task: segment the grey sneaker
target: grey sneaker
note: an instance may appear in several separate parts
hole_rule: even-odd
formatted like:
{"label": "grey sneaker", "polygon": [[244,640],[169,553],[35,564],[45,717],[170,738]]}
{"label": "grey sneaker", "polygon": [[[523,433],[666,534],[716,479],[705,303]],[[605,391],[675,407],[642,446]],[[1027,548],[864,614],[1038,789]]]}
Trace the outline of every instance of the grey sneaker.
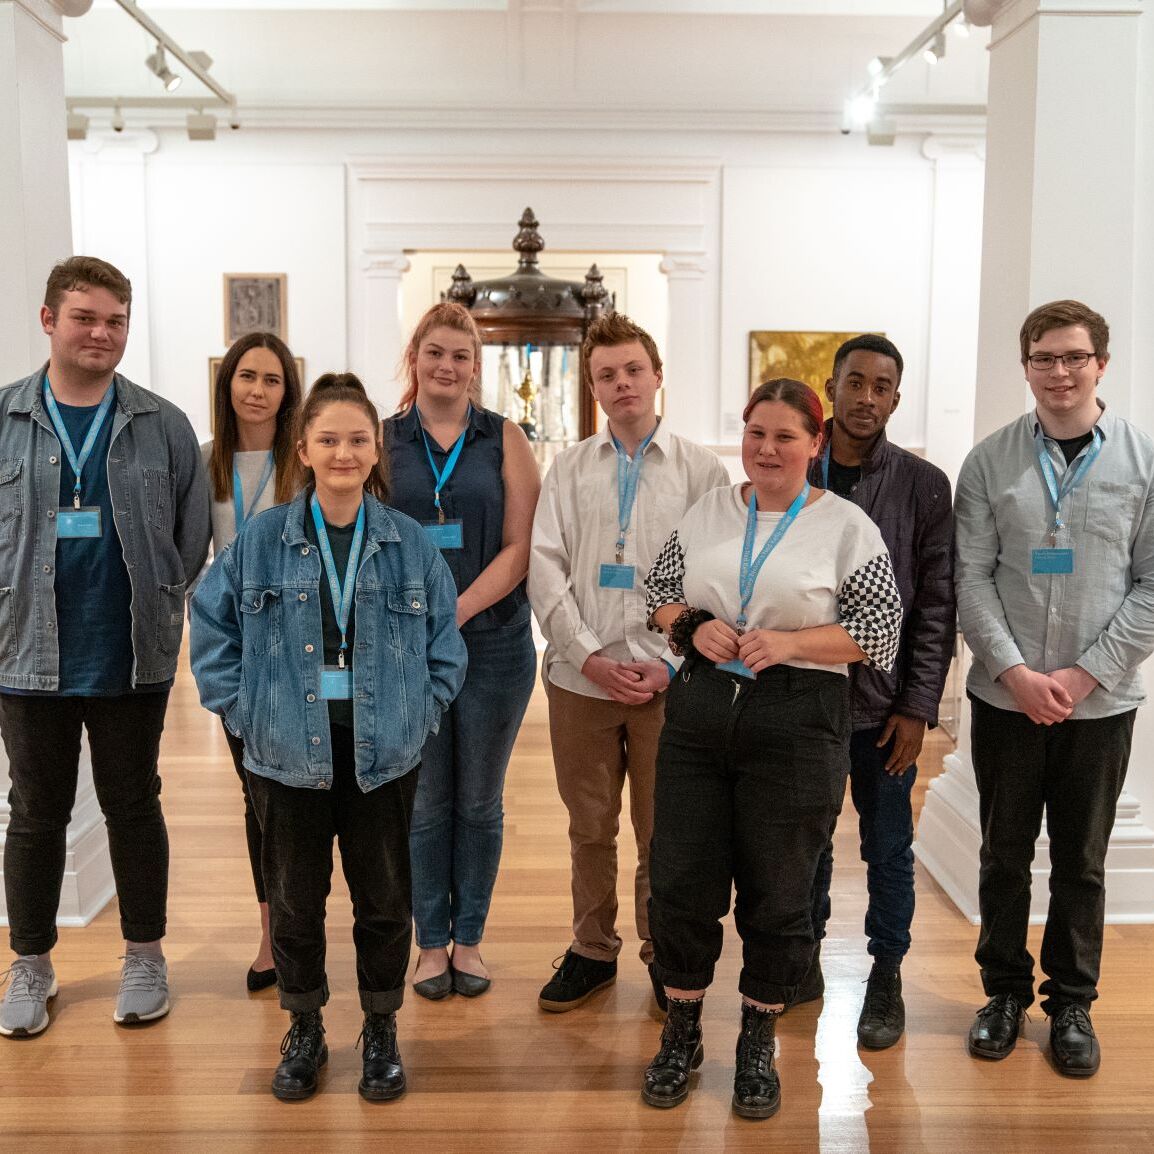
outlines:
{"label": "grey sneaker", "polygon": [[57,994],[57,982],[51,964],[17,956],[6,975],[9,984],[0,1008],[0,1034],[10,1037],[31,1037],[43,1031],[51,1024],[46,1002]]}
{"label": "grey sneaker", "polygon": [[159,1019],[169,1012],[169,1004],[166,961],[162,958],[129,954],[124,957],[119,994],[113,1021],[119,1024],[135,1024]]}

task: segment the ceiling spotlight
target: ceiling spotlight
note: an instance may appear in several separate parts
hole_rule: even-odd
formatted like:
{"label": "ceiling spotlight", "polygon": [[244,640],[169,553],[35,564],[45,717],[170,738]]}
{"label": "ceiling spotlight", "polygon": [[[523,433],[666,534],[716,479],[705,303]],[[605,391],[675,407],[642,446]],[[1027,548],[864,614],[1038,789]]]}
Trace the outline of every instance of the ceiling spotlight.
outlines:
{"label": "ceiling spotlight", "polygon": [[848,105],[848,112],[851,123],[857,127],[862,127],[870,123],[874,116],[877,104],[877,98],[870,94],[863,93],[851,99]]}
{"label": "ceiling spotlight", "polygon": [[971,29],[969,22],[963,14],[959,19],[955,20],[950,26],[953,33],[958,39],[965,39],[969,37]]}
{"label": "ceiling spotlight", "polygon": [[216,136],[217,119],[210,114],[196,113],[189,113],[187,119],[187,132],[190,142],[199,140],[208,141],[214,140]]}
{"label": "ceiling spotlight", "polygon": [[183,78],[172,72],[168,66],[164,46],[158,42],[154,53],[147,57],[145,62],[147,67],[161,80],[167,92],[174,92],[181,85]]}
{"label": "ceiling spotlight", "polygon": [[121,133],[125,130],[125,121],[119,104],[114,106],[114,110],[111,122],[111,126],[114,132]]}
{"label": "ceiling spotlight", "polygon": [[878,77],[890,63],[893,57],[874,56],[867,65],[867,72],[873,78]]}
{"label": "ceiling spotlight", "polygon": [[87,116],[77,112],[68,112],[67,117],[67,139],[79,141],[86,139],[89,120]]}
{"label": "ceiling spotlight", "polygon": [[930,65],[935,65],[946,55],[946,46],[944,34],[939,31],[923,50],[922,57],[925,62]]}

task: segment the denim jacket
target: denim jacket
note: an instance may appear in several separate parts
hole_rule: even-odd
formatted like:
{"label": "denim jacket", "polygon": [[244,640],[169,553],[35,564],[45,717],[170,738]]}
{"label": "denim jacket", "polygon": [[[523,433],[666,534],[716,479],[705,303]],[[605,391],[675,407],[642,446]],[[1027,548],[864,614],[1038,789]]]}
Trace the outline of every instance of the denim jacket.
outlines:
{"label": "denim jacket", "polygon": [[[191,662],[203,706],[222,717],[227,728],[245,741],[244,764],[252,772],[294,787],[330,789],[333,777],[328,705],[319,692],[323,659],[321,588],[323,565],[319,550],[306,539],[307,492],[290,503],[255,515],[214,563],[197,588],[191,603]],[[365,494],[366,526],[354,597],[356,630],[352,665],[355,768],[360,790],[367,792],[410,771],[419,762],[422,746],[463,684],[468,655],[456,623],[456,592],[449,569],[421,527],[414,521]]]}
{"label": "denim jacket", "polygon": [[[173,404],[115,374],[116,401],[107,464],[109,492],[132,592],[133,687],[173,679],[182,636],[185,585],[203,566],[209,529],[209,493],[194,432],[185,414]],[[50,691],[60,689],[55,591],[56,527],[61,467],[68,467],[43,400],[45,369],[0,390],[0,688]]]}

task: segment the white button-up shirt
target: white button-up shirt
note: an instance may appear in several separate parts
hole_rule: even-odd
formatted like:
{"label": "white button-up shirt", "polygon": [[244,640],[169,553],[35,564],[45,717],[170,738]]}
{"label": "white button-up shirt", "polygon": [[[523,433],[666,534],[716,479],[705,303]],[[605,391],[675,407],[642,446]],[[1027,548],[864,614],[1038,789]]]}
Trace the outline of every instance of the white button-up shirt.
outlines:
{"label": "white button-up shirt", "polygon": [[651,565],[682,516],[705,492],[730,483],[726,468],[714,453],[673,433],[661,423],[644,451],[644,462],[621,561],[635,568],[632,589],[600,587],[600,565],[615,563],[619,530],[617,453],[608,427],[558,455],[545,479],[534,522],[528,584],[529,600],[548,643],[542,675],[555,686],[587,696],[608,699],[609,694],[580,673],[587,658],[596,653],[617,661],[665,660],[678,664],[660,635],[647,629],[644,582]]}

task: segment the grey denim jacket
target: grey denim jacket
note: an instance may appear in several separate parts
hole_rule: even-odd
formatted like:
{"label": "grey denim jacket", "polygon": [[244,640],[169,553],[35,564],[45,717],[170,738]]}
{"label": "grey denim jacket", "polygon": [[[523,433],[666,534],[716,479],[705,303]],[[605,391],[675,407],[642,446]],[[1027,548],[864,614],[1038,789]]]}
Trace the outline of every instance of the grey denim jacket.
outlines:
{"label": "grey denim jacket", "polygon": [[[168,681],[175,675],[184,619],[184,595],[187,582],[198,573],[208,552],[210,497],[196,436],[185,414],[175,405],[115,374],[116,403],[106,469],[115,522],[130,580],[134,686]],[[56,691],[60,685],[55,593],[56,515],[59,504],[60,468],[67,463],[42,399],[46,366],[33,375],[0,389],[0,688]]]}

